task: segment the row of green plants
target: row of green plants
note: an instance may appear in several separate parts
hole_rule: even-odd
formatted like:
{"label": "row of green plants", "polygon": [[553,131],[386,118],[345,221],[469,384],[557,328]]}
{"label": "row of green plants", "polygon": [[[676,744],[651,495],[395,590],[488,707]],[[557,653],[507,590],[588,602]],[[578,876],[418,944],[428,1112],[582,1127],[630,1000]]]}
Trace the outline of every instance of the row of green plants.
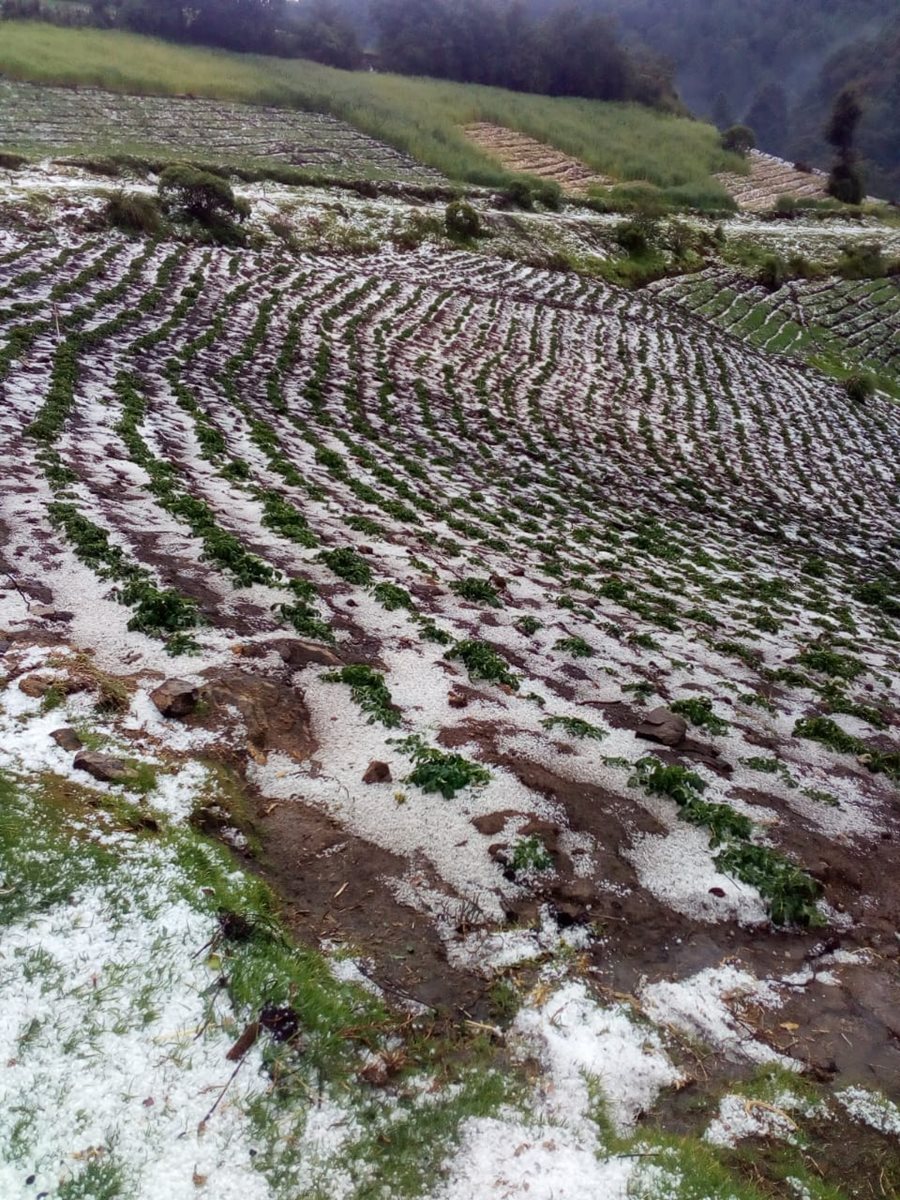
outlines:
{"label": "row of green plants", "polygon": [[675,801],[680,818],[709,830],[711,847],[721,847],[713,858],[718,869],[756,888],[765,899],[770,917],[775,924],[824,925],[824,919],[816,906],[822,890],[819,883],[799,867],[777,851],[752,841],[753,825],[747,817],[726,804],[708,802],[702,798],[707,784],[700,775],[679,765],[667,765],[653,755],[638,760],[630,784]]}

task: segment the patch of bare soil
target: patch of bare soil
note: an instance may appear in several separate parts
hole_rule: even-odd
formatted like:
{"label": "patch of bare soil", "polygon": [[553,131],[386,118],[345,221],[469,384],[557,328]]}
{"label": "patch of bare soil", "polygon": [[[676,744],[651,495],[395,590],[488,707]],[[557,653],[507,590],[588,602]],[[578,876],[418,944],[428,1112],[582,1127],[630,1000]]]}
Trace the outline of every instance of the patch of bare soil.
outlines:
{"label": "patch of bare soil", "polygon": [[485,121],[465,126],[464,131],[468,139],[510,171],[553,181],[559,184],[564,194],[584,196],[592,186],[606,186],[613,182],[609,177],[598,174],[583,162],[529,136]]}

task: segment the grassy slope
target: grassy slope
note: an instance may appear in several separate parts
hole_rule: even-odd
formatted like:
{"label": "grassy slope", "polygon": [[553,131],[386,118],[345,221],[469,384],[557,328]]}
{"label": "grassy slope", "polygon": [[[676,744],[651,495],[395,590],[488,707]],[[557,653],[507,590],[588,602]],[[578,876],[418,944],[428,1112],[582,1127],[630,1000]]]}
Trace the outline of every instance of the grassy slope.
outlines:
{"label": "grassy slope", "polygon": [[721,151],[713,127],[633,105],[512,93],[501,89],[376,73],[341,71],[303,60],[288,60],[187,47],[117,31],[65,29],[36,22],[4,21],[0,41],[0,73],[21,80],[70,85],[92,85],[128,93],[183,94],[328,112],[455,178],[492,184],[505,177],[492,161],[465,140],[458,127],[476,120],[492,121],[532,135],[584,160],[598,171],[622,179],[646,179],[663,186],[705,183],[711,172],[735,166],[735,160]]}

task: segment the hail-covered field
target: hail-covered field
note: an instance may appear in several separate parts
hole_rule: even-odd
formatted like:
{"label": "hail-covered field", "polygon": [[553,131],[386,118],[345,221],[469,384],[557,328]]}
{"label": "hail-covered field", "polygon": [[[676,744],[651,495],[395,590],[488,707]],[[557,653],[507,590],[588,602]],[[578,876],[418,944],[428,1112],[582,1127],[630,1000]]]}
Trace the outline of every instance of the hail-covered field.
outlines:
{"label": "hail-covered field", "polygon": [[[360,207],[329,197],[383,235],[345,255],[319,249],[308,209],[294,215],[297,240],[237,249],[135,238],[32,217],[0,233],[0,867],[0,1059],[0,1194],[11,1197],[396,1197],[662,1198],[867,1197],[900,1185],[898,1004],[900,704],[897,577],[900,422],[886,393],[856,404],[834,380],[784,355],[806,328],[788,305],[771,307],[772,338],[747,338],[745,293],[710,273],[688,310],[677,287],[634,291],[436,242],[402,249],[400,200]],[[836,335],[886,371],[896,371],[896,289],[889,283],[806,288],[795,303],[826,330],[843,326],[863,296],[871,319]],[[542,226],[593,229],[588,216],[533,215]],[[70,212],[77,175],[61,173],[58,205]]]}
{"label": "hail-covered field", "polygon": [[441,174],[328,114],[184,96],[129,96],[91,88],[68,88],[41,86],[0,78],[0,145],[25,147],[46,153],[88,151],[107,146],[121,152],[191,155],[218,162],[275,162],[337,176],[348,175],[427,182],[441,181]]}

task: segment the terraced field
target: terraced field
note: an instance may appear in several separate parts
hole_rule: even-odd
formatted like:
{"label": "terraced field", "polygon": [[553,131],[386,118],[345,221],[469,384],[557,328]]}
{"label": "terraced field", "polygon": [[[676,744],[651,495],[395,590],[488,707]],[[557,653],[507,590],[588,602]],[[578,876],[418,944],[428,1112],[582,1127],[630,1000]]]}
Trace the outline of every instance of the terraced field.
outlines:
{"label": "terraced field", "polygon": [[769,352],[791,354],[806,358],[820,357],[850,365],[859,364],[890,377],[900,373],[900,284],[896,278],[865,280],[822,279],[793,281],[771,293],[742,275],[714,268],[697,275],[662,281],[650,287],[653,293],[684,305],[689,310]]}
{"label": "terraced field", "polygon": [[[277,244],[239,249],[119,236],[30,218],[0,234],[0,762],[2,905],[0,1191],[6,1197],[377,1197],[673,1198],[874,1197],[900,1187],[900,1050],[897,1043],[900,831],[899,420],[884,392],[860,406],[824,374],[766,350],[796,348],[783,295],[752,338],[720,274],[639,292],[436,243],[339,254]],[[885,284],[810,287],[797,303],[868,362],[895,369],[896,294]],[[865,300],[869,319],[848,330],[845,314]]]}
{"label": "terraced field", "polygon": [[743,175],[731,172],[720,173],[715,177],[720,181],[742,210],[759,212],[773,209],[780,196],[790,196],[799,199],[823,200],[827,198],[827,175],[818,169],[802,170],[780,158],[753,149],[748,156],[749,174]]}
{"label": "terraced field", "polygon": [[198,98],[120,95],[91,88],[65,88],[34,85],[0,78],[0,145],[22,147],[38,152],[97,153],[98,149],[115,146],[116,152],[196,157],[216,162],[274,161],[335,176],[346,175],[420,182],[441,181],[441,174],[327,114]]}
{"label": "terraced field", "polygon": [[587,165],[555,149],[521,133],[486,122],[481,122],[465,127],[468,138],[494,158],[505,168],[515,173],[526,174],[558,183],[566,195],[585,196],[591,186],[603,186],[612,182],[610,178],[593,172]]}

